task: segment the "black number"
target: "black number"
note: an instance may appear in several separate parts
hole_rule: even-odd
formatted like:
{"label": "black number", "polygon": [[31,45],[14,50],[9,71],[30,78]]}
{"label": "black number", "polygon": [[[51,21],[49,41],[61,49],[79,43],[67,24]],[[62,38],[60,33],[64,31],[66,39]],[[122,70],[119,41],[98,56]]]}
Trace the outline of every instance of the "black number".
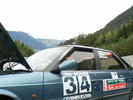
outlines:
{"label": "black number", "polygon": [[72,90],[68,89],[66,91],[67,94],[75,93],[76,91],[76,84],[75,86],[73,77],[66,77],[64,80],[64,82],[68,82],[68,80],[72,81],[70,83],[70,85],[73,89]]}
{"label": "black number", "polygon": [[87,91],[89,91],[90,85],[89,84],[86,76],[84,76],[82,77],[81,90],[87,89]]}

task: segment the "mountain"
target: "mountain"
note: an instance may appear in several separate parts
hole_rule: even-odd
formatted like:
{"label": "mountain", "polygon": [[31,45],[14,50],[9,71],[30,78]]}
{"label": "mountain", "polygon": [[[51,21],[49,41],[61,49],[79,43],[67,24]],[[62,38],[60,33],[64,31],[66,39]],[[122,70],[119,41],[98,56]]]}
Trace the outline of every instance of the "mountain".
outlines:
{"label": "mountain", "polygon": [[33,38],[32,36],[28,35],[28,33],[19,31],[9,31],[9,34],[13,40],[18,40],[29,46],[35,50],[41,50],[46,48],[48,47],[44,44]]}
{"label": "mountain", "polygon": [[107,49],[111,50],[118,54],[120,56],[122,56],[133,55],[133,24],[133,7],[130,8],[121,14],[116,17],[116,18],[111,21],[103,28],[99,30],[94,33],[90,34],[81,34],[76,37],[66,41],[62,44],[71,44],[75,43],[77,44],[90,46]]}
{"label": "mountain", "polygon": [[129,23],[133,21],[133,6],[131,7],[127,10],[121,14],[119,15],[114,19],[107,24],[104,28],[104,30],[108,30],[116,28],[118,28],[120,25]]}
{"label": "mountain", "polygon": [[29,35],[28,33],[19,31],[9,31],[9,35],[11,36],[13,40],[18,40],[29,46],[35,50],[41,50],[47,48],[54,47],[58,45],[63,41],[59,40],[51,39],[46,39],[40,38],[42,39],[36,39]]}
{"label": "mountain", "polygon": [[49,39],[36,39],[48,47],[54,47],[58,45],[62,42],[61,40]]}

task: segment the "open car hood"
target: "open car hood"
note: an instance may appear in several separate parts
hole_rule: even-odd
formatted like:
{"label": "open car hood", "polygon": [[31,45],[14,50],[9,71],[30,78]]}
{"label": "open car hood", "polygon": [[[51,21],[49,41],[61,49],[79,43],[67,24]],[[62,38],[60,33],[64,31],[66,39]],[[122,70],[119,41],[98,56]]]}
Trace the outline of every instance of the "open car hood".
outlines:
{"label": "open car hood", "polygon": [[28,64],[24,58],[21,53],[18,49],[13,41],[6,30],[4,28],[0,22],[0,68],[4,63],[9,62],[15,62],[20,63],[25,66],[28,70],[31,70],[30,66]]}

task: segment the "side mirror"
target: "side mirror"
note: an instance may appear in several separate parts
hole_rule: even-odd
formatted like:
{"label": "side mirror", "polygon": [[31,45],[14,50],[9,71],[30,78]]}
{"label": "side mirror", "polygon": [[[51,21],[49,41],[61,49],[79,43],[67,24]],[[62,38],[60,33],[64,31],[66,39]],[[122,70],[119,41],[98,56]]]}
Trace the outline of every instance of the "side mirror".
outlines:
{"label": "side mirror", "polygon": [[75,60],[66,60],[68,61],[63,61],[59,66],[60,71],[69,70],[76,69],[77,67],[77,61]]}

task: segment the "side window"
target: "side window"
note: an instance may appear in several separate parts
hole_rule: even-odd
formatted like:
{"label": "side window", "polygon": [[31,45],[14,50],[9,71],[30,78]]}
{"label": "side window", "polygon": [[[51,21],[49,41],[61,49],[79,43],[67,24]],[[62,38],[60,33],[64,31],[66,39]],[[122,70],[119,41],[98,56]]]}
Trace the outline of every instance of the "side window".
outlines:
{"label": "side window", "polygon": [[102,70],[115,70],[124,69],[124,65],[116,58],[115,57],[111,52],[102,51],[98,51],[98,54],[100,59]]}
{"label": "side window", "polygon": [[78,64],[78,66],[77,70],[94,70],[96,68],[95,65],[94,55],[92,51],[89,52],[89,50],[87,51],[74,51],[70,56],[71,58],[76,60]]}

